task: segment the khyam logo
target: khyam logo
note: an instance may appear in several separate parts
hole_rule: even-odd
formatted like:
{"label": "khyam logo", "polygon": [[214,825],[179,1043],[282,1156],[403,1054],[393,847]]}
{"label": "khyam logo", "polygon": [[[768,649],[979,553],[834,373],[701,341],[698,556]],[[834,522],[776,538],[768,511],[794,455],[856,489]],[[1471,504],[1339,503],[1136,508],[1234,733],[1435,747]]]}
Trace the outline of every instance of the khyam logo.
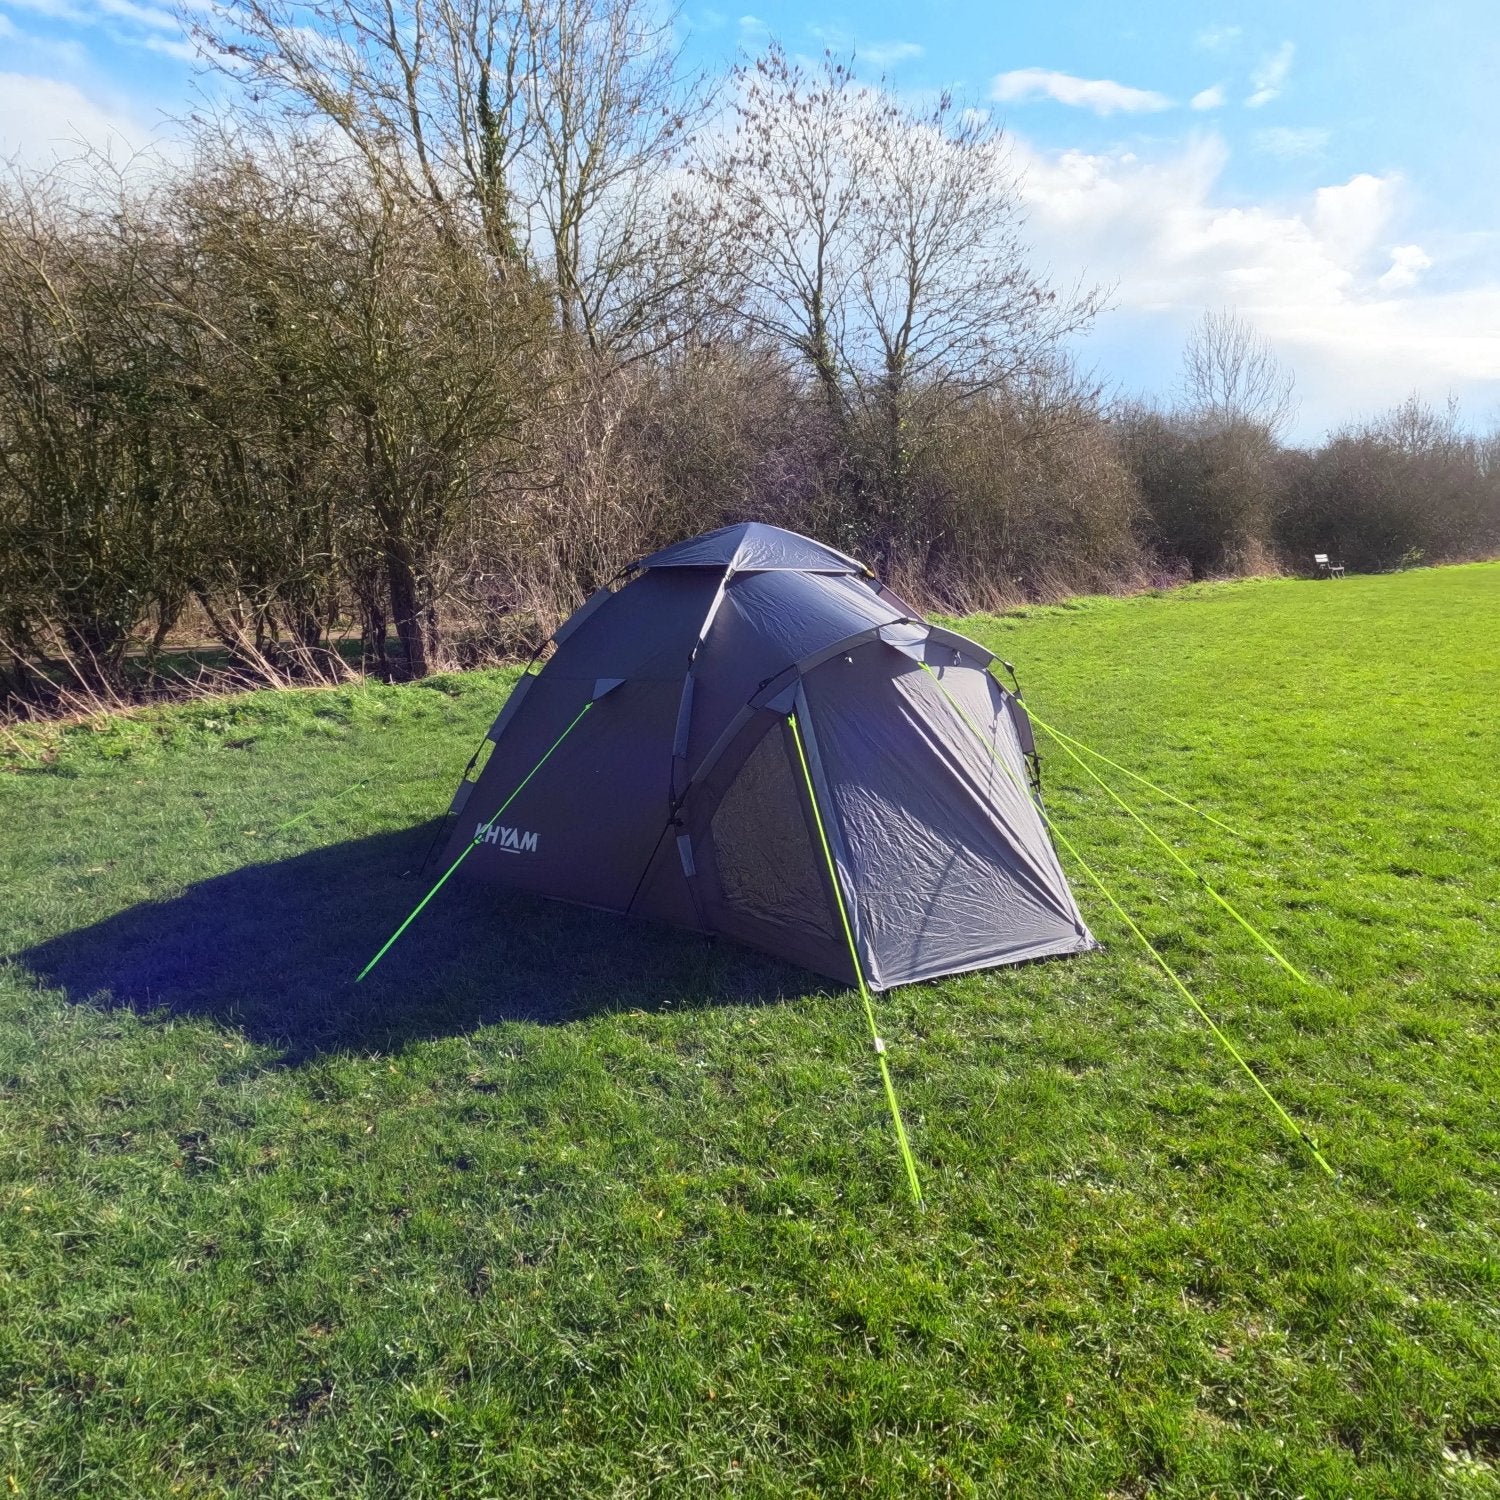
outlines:
{"label": "khyam logo", "polygon": [[538,836],[536,832],[494,824],[481,823],[476,826],[475,843],[482,843],[499,847],[502,851],[515,853],[538,852]]}

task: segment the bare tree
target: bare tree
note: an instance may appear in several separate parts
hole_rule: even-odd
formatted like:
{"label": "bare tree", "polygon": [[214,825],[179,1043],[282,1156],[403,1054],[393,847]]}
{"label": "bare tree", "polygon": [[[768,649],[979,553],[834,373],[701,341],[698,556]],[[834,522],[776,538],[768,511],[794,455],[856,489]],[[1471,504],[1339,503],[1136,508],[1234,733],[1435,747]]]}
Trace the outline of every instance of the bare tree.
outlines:
{"label": "bare tree", "polygon": [[236,120],[243,126],[251,105],[316,129],[333,128],[362,159],[373,183],[428,202],[447,224],[477,212],[494,251],[504,258],[515,254],[515,212],[510,181],[529,137],[523,89],[531,64],[521,8],[511,0],[238,0],[209,9],[190,4],[181,12],[184,24],[229,77],[250,91],[234,103]]}
{"label": "bare tree", "polygon": [[866,204],[860,133],[848,109],[858,96],[846,66],[827,57],[816,76],[790,61],[775,44],[763,56],[735,71],[735,134],[701,168],[706,185],[716,198],[745,267],[740,310],[750,326],[800,356],[814,377],[830,414],[842,425],[849,416],[844,333],[860,268],[861,213]]}
{"label": "bare tree", "polygon": [[1190,335],[1184,351],[1184,397],[1194,414],[1214,427],[1225,428],[1245,423],[1258,425],[1274,436],[1282,432],[1297,412],[1294,375],[1275,356],[1266,340],[1240,315],[1223,310],[1206,310]]}
{"label": "bare tree", "polygon": [[1019,190],[1000,131],[987,117],[943,97],[927,110],[913,111],[882,88],[859,84],[848,66],[828,54],[814,69],[795,63],[775,46],[735,74],[737,128],[703,172],[741,256],[744,319],[802,360],[830,414],[847,435],[851,453],[862,448],[858,482],[900,528],[911,524],[908,478],[914,451],[953,405],[1014,383],[1051,361],[1062,339],[1091,322],[1101,299],[1087,290],[1059,296],[1026,264]]}
{"label": "bare tree", "polygon": [[306,259],[314,227],[299,208],[296,176],[216,142],[170,187],[170,229],[179,249],[172,272],[156,289],[180,324],[191,427],[190,578],[193,596],[237,665],[258,673],[270,668],[304,678],[344,675],[343,661],[327,641],[342,613],[352,557],[368,540],[353,534],[350,476],[337,461],[337,394],[324,378],[307,325],[307,300],[294,294],[296,266]]}
{"label": "bare tree", "polygon": [[516,277],[498,280],[474,245],[454,241],[397,196],[371,200],[358,183],[336,185],[324,201],[339,231],[316,242],[312,259],[298,266],[314,359],[342,409],[338,432],[347,468],[359,474],[371,524],[368,533],[378,549],[388,582],[391,613],[410,676],[421,676],[445,662],[439,611],[450,584],[445,548],[468,512],[477,470],[512,471],[524,461],[528,421],[550,385],[549,338],[542,298]]}
{"label": "bare tree", "polygon": [[543,231],[564,335],[580,334],[594,352],[627,346],[661,325],[661,311],[683,272],[684,221],[675,213],[664,180],[682,143],[707,106],[701,78],[686,75],[672,34],[677,17],[645,0],[521,0],[531,67],[525,83],[525,114],[533,142],[520,163],[533,213]]}
{"label": "bare tree", "polygon": [[910,112],[884,101],[859,116],[869,187],[863,203],[856,318],[852,326],[851,367],[858,373],[873,371],[886,394],[918,384],[950,403],[1002,387],[1051,363],[1059,340],[1091,323],[1100,305],[1100,292],[1075,290],[1061,297],[1029,268],[1024,244],[1020,186],[1001,133],[985,113],[958,107],[947,93],[923,113]]}
{"label": "bare tree", "polygon": [[1415,393],[1380,417],[1337,429],[1316,451],[1299,454],[1289,469],[1286,495],[1279,518],[1279,540],[1305,568],[1315,550],[1335,552],[1351,569],[1376,571],[1415,564],[1493,557],[1500,543],[1500,434],[1481,435],[1467,427],[1455,402],[1437,410]]}
{"label": "bare tree", "polygon": [[241,0],[208,13],[189,8],[184,19],[230,75],[247,82],[263,107],[320,128],[330,125],[352,145],[378,189],[430,204],[451,236],[476,216],[499,263],[536,262],[549,275],[560,328],[596,350],[629,347],[658,335],[682,266],[672,267],[672,248],[683,243],[683,219],[673,212],[668,173],[675,151],[706,106],[702,80],[686,72],[673,39],[676,16],[648,0]]}

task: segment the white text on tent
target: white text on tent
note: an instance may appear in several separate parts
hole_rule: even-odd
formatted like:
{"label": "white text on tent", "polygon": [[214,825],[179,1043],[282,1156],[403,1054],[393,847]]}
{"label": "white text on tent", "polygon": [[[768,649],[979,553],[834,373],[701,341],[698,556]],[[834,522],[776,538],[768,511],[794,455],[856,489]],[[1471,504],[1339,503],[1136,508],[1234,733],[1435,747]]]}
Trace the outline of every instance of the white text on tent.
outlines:
{"label": "white text on tent", "polygon": [[497,846],[505,852],[538,852],[538,836],[536,832],[498,825],[480,823],[476,826],[475,841]]}

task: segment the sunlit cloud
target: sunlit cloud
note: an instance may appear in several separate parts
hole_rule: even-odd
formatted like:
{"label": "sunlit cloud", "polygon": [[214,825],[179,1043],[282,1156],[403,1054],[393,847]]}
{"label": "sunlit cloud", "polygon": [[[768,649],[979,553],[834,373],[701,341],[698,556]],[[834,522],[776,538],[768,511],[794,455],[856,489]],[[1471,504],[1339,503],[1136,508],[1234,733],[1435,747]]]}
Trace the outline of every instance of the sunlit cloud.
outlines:
{"label": "sunlit cloud", "polygon": [[94,0],[101,15],[132,22],[145,27],[161,30],[174,31],[180,30],[178,20],[173,14],[158,7],[139,4],[132,0]]}
{"label": "sunlit cloud", "polygon": [[183,38],[172,38],[152,36],[145,39],[142,44],[147,50],[190,64],[195,64],[202,60],[202,52],[198,45],[191,41]]}
{"label": "sunlit cloud", "polygon": [[128,110],[100,102],[72,84],[58,79],[14,73],[0,73],[0,157],[39,169],[92,152],[119,158],[133,156],[155,144],[155,134],[149,125]]}
{"label": "sunlit cloud", "polygon": [[853,54],[857,62],[878,69],[883,69],[924,56],[924,48],[915,42],[896,40],[880,42],[861,42],[854,33],[844,27],[816,24],[807,26],[807,34],[835,53]]}
{"label": "sunlit cloud", "polygon": [[1284,160],[1316,157],[1322,154],[1330,138],[1330,130],[1320,127],[1270,127],[1252,132],[1249,142],[1257,152]]}
{"label": "sunlit cloud", "polygon": [[923,46],[906,40],[881,43],[857,45],[855,49],[858,59],[877,68],[884,68],[894,66],[902,62],[917,59],[924,55]]}
{"label": "sunlit cloud", "polygon": [[1195,45],[1201,49],[1211,51],[1224,51],[1233,46],[1243,36],[1242,28],[1236,25],[1223,25],[1201,29],[1195,37]]}
{"label": "sunlit cloud", "polygon": [[1156,112],[1171,108],[1173,100],[1158,92],[1136,88],[1106,79],[1087,79],[1064,73],[1036,68],[1029,68],[1000,73],[993,81],[989,96],[998,102],[1021,103],[1044,99],[1072,107],[1084,108],[1102,116],[1118,113]]}
{"label": "sunlit cloud", "polygon": [[1059,283],[1080,277],[1113,286],[1114,317],[1133,328],[1184,331],[1205,307],[1237,307],[1297,371],[1306,429],[1334,425],[1354,412],[1376,410],[1415,389],[1438,401],[1457,390],[1483,407],[1500,399],[1500,277],[1434,292],[1419,283],[1434,259],[1418,244],[1389,245],[1405,203],[1405,185],[1399,175],[1360,173],[1288,202],[1245,203],[1222,186],[1230,150],[1221,136],[1208,134],[1159,152],[1044,150],[1013,136],[1012,147],[1023,176],[1034,251]]}
{"label": "sunlit cloud", "polygon": [[1258,108],[1278,97],[1285,85],[1295,53],[1295,45],[1290,40],[1282,43],[1275,53],[1268,55],[1251,73],[1252,93],[1244,100],[1247,107]]}
{"label": "sunlit cloud", "polygon": [[1416,284],[1424,272],[1432,267],[1433,259],[1419,246],[1412,243],[1394,246],[1391,251],[1391,266],[1378,280],[1377,284],[1383,291],[1392,292],[1403,290]]}

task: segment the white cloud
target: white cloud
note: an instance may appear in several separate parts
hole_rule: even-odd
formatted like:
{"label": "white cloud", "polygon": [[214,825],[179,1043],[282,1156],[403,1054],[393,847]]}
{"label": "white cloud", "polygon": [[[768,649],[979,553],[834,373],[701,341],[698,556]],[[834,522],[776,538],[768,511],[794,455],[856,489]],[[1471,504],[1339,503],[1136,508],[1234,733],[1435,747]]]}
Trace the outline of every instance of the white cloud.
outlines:
{"label": "white cloud", "polygon": [[[4,0],[5,4],[78,29],[99,27],[115,47],[138,47],[188,63],[198,62],[200,55],[183,34],[178,17],[162,6],[137,0]],[[61,68],[81,73],[87,66],[86,52],[77,38],[48,38],[25,36],[25,57],[11,56],[11,67],[45,67],[50,72]],[[196,8],[201,0],[187,0],[188,8]],[[13,27],[9,35],[17,37]]]}
{"label": "white cloud", "polygon": [[1398,177],[1359,173],[1341,184],[1321,187],[1314,193],[1309,223],[1319,243],[1336,262],[1352,268],[1365,265],[1381,239],[1394,213],[1400,182]]}
{"label": "white cloud", "polygon": [[1500,403],[1500,278],[1483,271],[1469,286],[1440,292],[1413,291],[1429,257],[1415,244],[1384,250],[1403,205],[1403,185],[1398,177],[1358,174],[1289,203],[1233,203],[1219,185],[1229,152],[1222,139],[1210,133],[1166,154],[1050,152],[1013,137],[1016,164],[1023,169],[1031,239],[1055,281],[1066,285],[1076,276],[1113,285],[1115,312],[1104,319],[1090,358],[1121,337],[1121,355],[1152,343],[1175,349],[1202,308],[1232,306],[1248,317],[1298,373],[1304,435],[1358,413],[1384,408],[1416,389],[1441,402],[1453,390],[1481,412]]}
{"label": "white cloud", "polygon": [[1320,156],[1330,139],[1330,131],[1320,127],[1269,127],[1251,133],[1251,145],[1257,152],[1287,160]]}
{"label": "white cloud", "polygon": [[180,28],[177,19],[169,12],[154,6],[137,4],[134,0],[96,0],[99,11],[109,17],[126,20],[145,27],[176,32]]}
{"label": "white cloud", "polygon": [[87,24],[93,19],[83,10],[66,0],[6,0],[11,9],[23,10],[52,19],[77,24]]}
{"label": "white cloud", "polygon": [[1000,73],[993,81],[989,97],[1001,102],[1022,102],[1043,98],[1074,107],[1086,108],[1101,116],[1119,112],[1132,113],[1161,111],[1172,107],[1172,101],[1161,93],[1132,87],[1107,79],[1085,79],[1064,73],[1036,68],[1029,68]]}
{"label": "white cloud", "polygon": [[9,51],[12,72],[43,76],[80,76],[91,66],[86,47],[76,38],[43,36],[13,28],[9,34],[13,44]]}
{"label": "white cloud", "polygon": [[1279,96],[1286,82],[1295,52],[1295,45],[1290,41],[1284,41],[1276,52],[1265,57],[1251,73],[1252,92],[1245,101],[1247,107],[1258,108]]}
{"label": "white cloud", "polygon": [[181,37],[169,38],[152,36],[145,39],[142,44],[146,49],[194,65],[201,60],[203,55],[196,43]]}
{"label": "white cloud", "polygon": [[1219,108],[1226,102],[1226,90],[1222,84],[1215,84],[1200,91],[1192,96],[1189,106],[1194,110],[1201,111]]}
{"label": "white cloud", "polygon": [[924,55],[924,47],[905,40],[856,46],[856,59],[878,68],[891,67],[904,61],[916,59]]}
{"label": "white cloud", "polygon": [[1391,251],[1391,267],[1377,280],[1377,285],[1382,291],[1393,292],[1403,290],[1414,285],[1423,273],[1433,265],[1432,259],[1420,246],[1413,244],[1395,245]]}
{"label": "white cloud", "polygon": [[1195,45],[1201,49],[1212,51],[1224,51],[1231,47],[1242,36],[1242,28],[1234,24],[1202,29],[1195,37]]}
{"label": "white cloud", "polygon": [[738,27],[742,37],[749,38],[763,38],[769,35],[769,28],[766,22],[752,14],[741,15],[738,21]]}
{"label": "white cloud", "polygon": [[852,53],[857,63],[868,64],[877,69],[883,69],[924,55],[924,48],[917,43],[901,40],[860,44],[851,32],[842,27],[813,24],[806,28],[810,36],[835,53]]}
{"label": "white cloud", "polygon": [[11,73],[0,73],[0,158],[15,159],[28,166],[45,167],[61,159],[78,157],[87,147],[119,157],[135,155],[153,143],[153,132],[146,124],[124,109],[110,107],[90,98],[72,84],[58,79]]}

